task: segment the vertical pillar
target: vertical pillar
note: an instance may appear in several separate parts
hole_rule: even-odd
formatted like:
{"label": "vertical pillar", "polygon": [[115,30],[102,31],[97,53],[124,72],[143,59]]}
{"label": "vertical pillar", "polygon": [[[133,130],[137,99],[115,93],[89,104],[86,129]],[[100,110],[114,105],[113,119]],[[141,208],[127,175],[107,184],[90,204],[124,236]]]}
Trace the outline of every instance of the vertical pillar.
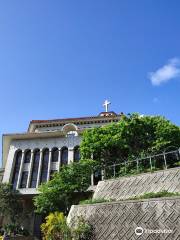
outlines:
{"label": "vertical pillar", "polygon": [[61,148],[57,149],[59,150],[58,159],[58,173],[60,171],[61,163]]}
{"label": "vertical pillar", "polygon": [[163,155],[164,159],[165,169],[167,169],[166,154],[164,153]]}
{"label": "vertical pillar", "polygon": [[28,175],[27,183],[26,188],[29,188],[30,187],[30,183],[32,172],[33,162],[34,156],[34,152],[35,151],[31,150],[31,155],[29,168]]}
{"label": "vertical pillar", "polygon": [[17,189],[21,188],[20,187],[20,185],[22,174],[23,169],[24,157],[24,150],[22,150],[22,155],[21,159],[19,172],[18,177],[16,188]]}
{"label": "vertical pillar", "polygon": [[[91,178],[91,185],[94,186],[94,171],[92,169]],[[91,158],[93,161],[93,153],[91,153]]]}
{"label": "vertical pillar", "polygon": [[42,164],[42,149],[40,149],[40,158],[38,171],[37,180],[36,188],[38,188],[40,181],[41,172]]}
{"label": "vertical pillar", "polygon": [[113,175],[114,179],[116,176],[116,166],[114,162],[113,167],[113,173],[114,177]]}
{"label": "vertical pillar", "polygon": [[92,170],[91,179],[91,186],[94,186],[94,172]]}
{"label": "vertical pillar", "polygon": [[152,158],[150,156],[150,166],[152,172]]}
{"label": "vertical pillar", "polygon": [[104,172],[105,171],[101,170],[101,180],[104,180]]}
{"label": "vertical pillar", "polygon": [[69,165],[72,161],[73,163],[74,153],[74,148],[68,148],[68,163]]}
{"label": "vertical pillar", "polygon": [[49,156],[48,167],[47,180],[48,182],[50,179],[51,165],[52,154],[52,150],[49,150]]}
{"label": "vertical pillar", "polygon": [[139,160],[138,159],[136,160],[137,166],[137,172],[139,172]]}

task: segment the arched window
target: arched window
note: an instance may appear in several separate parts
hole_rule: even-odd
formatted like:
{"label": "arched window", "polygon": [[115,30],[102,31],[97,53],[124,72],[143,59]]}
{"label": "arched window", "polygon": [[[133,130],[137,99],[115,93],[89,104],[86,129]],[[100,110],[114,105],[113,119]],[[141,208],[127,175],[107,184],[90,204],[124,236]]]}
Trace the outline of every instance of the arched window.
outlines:
{"label": "arched window", "polygon": [[32,188],[36,188],[37,180],[38,170],[39,166],[40,154],[40,150],[38,149],[37,148],[34,152],[33,162],[32,171],[30,186]]}
{"label": "arched window", "polygon": [[67,165],[68,163],[68,148],[67,147],[63,147],[61,151],[61,165]]}
{"label": "arched window", "polygon": [[58,162],[59,152],[58,148],[53,148],[52,151],[52,162]]}
{"label": "arched window", "polygon": [[71,135],[76,136],[79,134],[77,132],[78,128],[75,124],[71,123],[67,123],[69,124],[64,125],[62,129],[62,132],[63,130],[65,134],[66,132],[66,135]]}
{"label": "arched window", "polygon": [[74,162],[78,162],[80,159],[80,151],[79,146],[76,146],[74,149]]}
{"label": "arched window", "polygon": [[15,153],[15,162],[13,175],[12,180],[13,189],[16,189],[17,185],[18,178],[20,166],[21,161],[22,157],[22,152],[23,151],[19,150]]}
{"label": "arched window", "polygon": [[44,149],[43,151],[42,162],[41,175],[40,180],[40,184],[47,181],[48,168],[49,158],[49,149]]}
{"label": "arched window", "polygon": [[31,150],[28,150],[25,152],[24,163],[30,163],[31,155]]}

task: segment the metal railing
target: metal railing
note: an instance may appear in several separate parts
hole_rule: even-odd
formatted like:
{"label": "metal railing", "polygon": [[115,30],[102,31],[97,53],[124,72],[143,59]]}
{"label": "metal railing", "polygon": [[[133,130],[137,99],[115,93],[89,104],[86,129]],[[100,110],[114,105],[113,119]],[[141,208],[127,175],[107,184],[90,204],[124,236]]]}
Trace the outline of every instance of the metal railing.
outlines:
{"label": "metal railing", "polygon": [[139,158],[132,160],[127,160],[121,161],[118,163],[111,163],[110,165],[98,166],[94,171],[93,175],[93,179],[91,178],[91,184],[93,184],[92,179],[94,182],[97,178],[97,181],[105,179],[114,178],[127,175],[131,175],[141,173],[151,172],[159,170],[165,170],[170,168],[179,167],[180,167],[180,147],[179,149],[166,152],[165,150],[163,153],[152,155],[145,157]]}

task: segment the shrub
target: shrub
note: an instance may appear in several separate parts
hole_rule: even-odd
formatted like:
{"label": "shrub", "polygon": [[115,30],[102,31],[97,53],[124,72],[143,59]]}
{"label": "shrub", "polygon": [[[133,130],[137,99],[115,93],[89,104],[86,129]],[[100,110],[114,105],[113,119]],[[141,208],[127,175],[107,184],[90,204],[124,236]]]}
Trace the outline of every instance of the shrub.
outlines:
{"label": "shrub", "polygon": [[113,200],[102,199],[104,198],[100,199],[89,199],[81,201],[80,202],[79,204],[81,205],[90,204],[102,203],[106,202],[110,202]]}
{"label": "shrub", "polygon": [[50,213],[46,218],[46,222],[41,225],[41,229],[43,234],[43,240],[71,240],[71,235],[70,230],[67,225],[66,220],[66,219],[63,213],[59,212],[53,212],[55,213]]}
{"label": "shrub", "polygon": [[74,240],[88,240],[92,239],[92,227],[88,222],[84,220],[82,216],[80,216],[77,218],[77,222],[76,227],[72,228],[72,236]]}
{"label": "shrub", "polygon": [[142,195],[136,196],[128,199],[131,199],[129,200],[143,199],[156,198],[167,197],[176,196],[180,196],[180,193],[178,192],[169,192],[166,190],[164,190],[160,192],[155,192],[157,193],[153,192],[145,193]]}
{"label": "shrub", "polygon": [[41,230],[43,234],[43,240],[87,240],[91,239],[92,233],[92,228],[90,224],[81,217],[78,217],[77,221],[74,227],[70,228],[67,224],[66,218],[63,213],[59,212],[53,212],[55,213],[50,213],[46,218],[46,222],[41,225]]}
{"label": "shrub", "polygon": [[11,236],[14,236],[18,234],[18,235],[25,236],[29,236],[29,233],[27,229],[25,229],[21,226],[17,224],[13,223],[9,224],[4,225],[4,228],[3,232],[5,231],[7,233]]}

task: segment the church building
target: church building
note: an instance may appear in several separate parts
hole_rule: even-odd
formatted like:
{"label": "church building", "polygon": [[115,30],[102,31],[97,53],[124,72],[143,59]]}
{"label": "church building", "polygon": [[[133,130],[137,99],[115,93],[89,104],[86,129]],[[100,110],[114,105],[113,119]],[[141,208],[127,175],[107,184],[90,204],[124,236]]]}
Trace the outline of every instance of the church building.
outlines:
{"label": "church building", "polygon": [[[40,184],[49,181],[52,177],[53,173],[59,171],[61,167],[74,161],[79,161],[80,157],[79,148],[83,131],[89,129],[102,126],[114,122],[118,122],[121,118],[122,114],[117,114],[114,112],[108,110],[108,100],[104,103],[106,112],[102,112],[97,116],[84,117],[48,120],[32,120],[29,125],[27,132],[23,133],[4,134],[2,138],[2,167],[0,171],[0,181],[12,184],[13,188],[19,190],[24,201],[28,206],[32,207],[31,202],[34,195],[38,194],[37,190]],[[34,229],[35,225],[31,227]]]}

